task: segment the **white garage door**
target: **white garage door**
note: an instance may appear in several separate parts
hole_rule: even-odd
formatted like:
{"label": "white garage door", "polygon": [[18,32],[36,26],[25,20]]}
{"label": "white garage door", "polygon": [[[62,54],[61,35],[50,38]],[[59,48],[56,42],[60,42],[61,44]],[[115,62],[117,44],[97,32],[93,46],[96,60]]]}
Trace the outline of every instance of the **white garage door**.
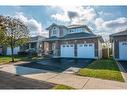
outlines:
{"label": "white garage door", "polygon": [[74,45],[73,44],[70,44],[66,45],[61,45],[61,57],[74,57]]}
{"label": "white garage door", "polygon": [[94,48],[94,44],[92,43],[87,44],[89,43],[85,44],[78,44],[77,47],[77,57],[80,58],[94,58],[95,57],[94,50],[95,52]]}
{"label": "white garage door", "polygon": [[122,60],[127,60],[127,42],[119,42],[119,59]]}
{"label": "white garage door", "polygon": [[[18,54],[19,50],[20,52],[20,47],[15,47],[14,50],[14,54]],[[7,55],[11,55],[11,48],[9,47],[7,47]]]}

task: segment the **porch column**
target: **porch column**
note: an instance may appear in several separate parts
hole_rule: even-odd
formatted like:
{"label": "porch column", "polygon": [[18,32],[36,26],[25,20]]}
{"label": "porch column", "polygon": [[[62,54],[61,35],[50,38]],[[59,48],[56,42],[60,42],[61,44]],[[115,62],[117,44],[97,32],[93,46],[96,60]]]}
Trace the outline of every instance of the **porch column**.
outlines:
{"label": "porch column", "polygon": [[77,57],[77,40],[75,40],[74,45],[74,56]]}
{"label": "porch column", "polygon": [[31,47],[31,43],[29,43],[29,50]]}
{"label": "porch column", "polygon": [[56,43],[56,49],[55,47],[56,51],[56,56],[60,56],[60,42],[58,41],[54,42]]}
{"label": "porch column", "polygon": [[45,49],[44,51],[44,43],[46,43],[42,41],[41,46],[42,53],[44,53]]}

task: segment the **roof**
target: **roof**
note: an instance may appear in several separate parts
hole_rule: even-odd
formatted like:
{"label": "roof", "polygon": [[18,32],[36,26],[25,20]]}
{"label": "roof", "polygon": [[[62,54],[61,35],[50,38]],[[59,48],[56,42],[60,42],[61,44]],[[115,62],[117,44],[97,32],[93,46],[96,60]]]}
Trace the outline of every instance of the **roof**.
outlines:
{"label": "roof", "polygon": [[49,38],[45,39],[46,40],[50,41],[51,40],[61,40],[72,39],[76,39],[89,38],[96,38],[96,37],[100,38],[101,42],[104,42],[103,38],[100,36],[94,34],[82,32],[80,33],[73,33],[75,34],[71,33],[73,34],[68,34],[63,37],[59,37],[53,36]]}
{"label": "roof", "polygon": [[91,33],[82,32],[80,33],[76,33],[68,34],[63,37],[62,38],[62,39],[75,38],[88,37],[96,37],[96,35]]}
{"label": "roof", "polygon": [[47,40],[59,40],[59,38],[55,36],[53,36],[49,38],[44,39]]}
{"label": "roof", "polygon": [[127,30],[126,30],[116,33],[109,35],[112,36],[118,36],[127,35]]}
{"label": "roof", "polygon": [[33,36],[35,37],[30,37],[29,41],[32,42],[37,42],[38,40],[42,40],[46,38],[47,37],[41,36]]}
{"label": "roof", "polygon": [[52,28],[50,27],[56,26],[62,28],[68,28],[66,26],[62,25],[58,25],[54,23],[52,24],[47,28],[46,29],[46,30],[50,30]]}
{"label": "roof", "polygon": [[83,25],[76,24],[68,26],[68,28],[75,28],[82,27],[86,27],[86,25]]}

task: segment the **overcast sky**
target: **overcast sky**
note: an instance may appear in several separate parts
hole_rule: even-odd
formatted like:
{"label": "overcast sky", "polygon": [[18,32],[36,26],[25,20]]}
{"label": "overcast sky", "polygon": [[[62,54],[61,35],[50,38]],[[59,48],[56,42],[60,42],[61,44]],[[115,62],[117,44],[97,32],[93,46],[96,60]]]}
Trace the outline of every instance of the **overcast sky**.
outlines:
{"label": "overcast sky", "polygon": [[53,23],[66,25],[75,24],[83,24],[88,25],[89,28],[93,30],[94,33],[98,35],[102,35],[104,39],[108,39],[108,35],[120,31],[127,29],[127,6],[0,6],[0,14],[2,15],[6,15],[13,16],[19,18],[25,22],[28,26],[30,30],[32,35],[42,35],[46,36],[47,35],[47,31],[44,29],[46,28],[51,24]]}

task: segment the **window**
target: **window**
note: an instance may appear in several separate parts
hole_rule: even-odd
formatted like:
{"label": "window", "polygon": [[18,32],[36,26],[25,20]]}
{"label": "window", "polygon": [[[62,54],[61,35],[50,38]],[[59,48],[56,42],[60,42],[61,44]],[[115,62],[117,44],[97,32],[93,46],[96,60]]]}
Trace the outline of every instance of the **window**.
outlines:
{"label": "window", "polygon": [[77,28],[76,31],[78,32],[82,32],[82,28]]}
{"label": "window", "polygon": [[70,29],[71,34],[73,31],[74,33],[74,29]]}
{"label": "window", "polygon": [[73,45],[70,46],[73,47]]}
{"label": "window", "polygon": [[79,46],[82,47],[82,45]]}
{"label": "window", "polygon": [[123,43],[122,45],[127,45],[127,43]]}
{"label": "window", "polygon": [[84,46],[85,47],[87,47],[86,43]]}
{"label": "window", "polygon": [[56,30],[53,30],[53,34],[56,34]]}
{"label": "window", "polygon": [[92,44],[89,44],[89,46],[92,46]]}

